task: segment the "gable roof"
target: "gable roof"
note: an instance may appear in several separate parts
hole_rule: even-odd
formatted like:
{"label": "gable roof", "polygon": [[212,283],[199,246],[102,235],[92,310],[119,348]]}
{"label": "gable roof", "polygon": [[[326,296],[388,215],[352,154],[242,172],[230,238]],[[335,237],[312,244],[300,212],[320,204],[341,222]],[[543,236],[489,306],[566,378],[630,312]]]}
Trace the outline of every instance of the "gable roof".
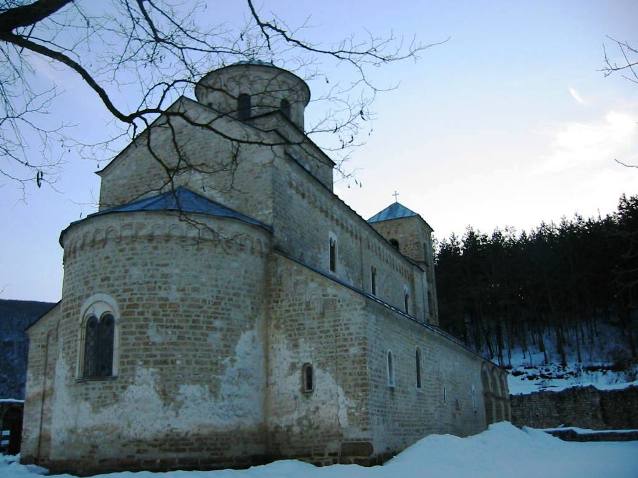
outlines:
{"label": "gable roof", "polygon": [[370,218],[368,219],[368,223],[374,223],[394,219],[410,217],[414,216],[418,216],[418,214],[404,206],[398,202],[395,202]]}

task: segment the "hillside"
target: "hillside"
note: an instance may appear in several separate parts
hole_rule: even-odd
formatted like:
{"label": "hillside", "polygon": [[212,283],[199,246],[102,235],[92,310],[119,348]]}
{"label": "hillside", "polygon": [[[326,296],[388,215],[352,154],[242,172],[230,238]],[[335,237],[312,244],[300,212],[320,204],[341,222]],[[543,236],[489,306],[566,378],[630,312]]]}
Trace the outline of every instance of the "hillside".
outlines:
{"label": "hillside", "polygon": [[24,330],[42,315],[53,307],[54,303],[30,301],[10,300],[0,300],[0,399],[23,399],[28,348],[28,340]]}
{"label": "hillside", "polygon": [[437,249],[436,268],[441,326],[478,352],[511,370],[510,384],[513,394],[542,389],[559,389],[576,384],[617,387],[635,381],[638,357],[638,196],[620,198],[617,212],[604,217],[563,219],[560,224],[544,223],[531,231],[495,230],[490,236],[470,228],[462,238],[453,236],[440,242]]}

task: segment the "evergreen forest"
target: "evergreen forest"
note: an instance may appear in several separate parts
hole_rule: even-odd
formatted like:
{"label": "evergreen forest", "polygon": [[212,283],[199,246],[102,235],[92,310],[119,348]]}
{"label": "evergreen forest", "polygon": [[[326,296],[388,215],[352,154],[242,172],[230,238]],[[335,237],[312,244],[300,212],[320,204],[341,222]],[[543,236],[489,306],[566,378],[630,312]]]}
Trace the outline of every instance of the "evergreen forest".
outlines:
{"label": "evergreen forest", "polygon": [[542,223],[531,231],[517,232],[507,228],[486,234],[469,227],[461,238],[453,235],[437,244],[436,267],[440,323],[443,328],[463,341],[471,348],[505,366],[512,365],[512,352],[544,354],[544,363],[552,361],[565,365],[570,359],[583,364],[592,356],[618,367],[637,361],[638,350],[638,196],[621,196],[616,211],[603,217],[585,219],[579,215],[561,220],[560,224]]}

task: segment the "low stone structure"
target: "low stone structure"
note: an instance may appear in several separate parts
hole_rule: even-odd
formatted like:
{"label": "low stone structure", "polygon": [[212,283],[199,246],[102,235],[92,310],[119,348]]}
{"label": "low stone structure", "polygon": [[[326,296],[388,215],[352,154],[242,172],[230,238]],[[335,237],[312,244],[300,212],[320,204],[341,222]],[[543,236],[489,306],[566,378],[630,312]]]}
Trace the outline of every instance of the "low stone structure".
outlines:
{"label": "low stone structure", "polygon": [[512,423],[518,426],[528,426],[536,428],[548,428],[557,427],[561,425],[600,430],[619,429],[638,429],[638,387],[633,386],[620,390],[599,390],[591,385],[587,387],[574,387],[558,392],[545,391],[522,395],[514,395],[510,396]]}
{"label": "low stone structure", "polygon": [[[183,97],[101,172],[100,212],[70,225],[59,238],[64,250],[64,280],[60,304],[31,328],[22,461],[39,463],[53,470],[87,473],[126,469],[175,469],[240,467],[281,458],[299,458],[316,463],[379,463],[429,433],[473,434],[484,430],[488,422],[509,418],[504,370],[476,355],[438,328],[430,226],[415,212],[394,204],[366,222],[332,192],[333,161],[303,134],[303,115],[310,93],[306,83],[291,73],[264,63],[242,63],[211,72],[196,87],[197,102]],[[185,155],[190,163],[167,186],[165,172],[147,145],[169,165]],[[212,125],[217,133],[197,125]]]}

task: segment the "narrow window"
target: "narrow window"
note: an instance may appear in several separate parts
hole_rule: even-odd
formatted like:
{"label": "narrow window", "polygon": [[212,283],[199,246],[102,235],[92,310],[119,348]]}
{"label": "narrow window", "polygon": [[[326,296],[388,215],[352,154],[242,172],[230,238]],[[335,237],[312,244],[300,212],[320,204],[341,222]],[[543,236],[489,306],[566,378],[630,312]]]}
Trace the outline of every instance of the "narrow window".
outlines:
{"label": "narrow window", "polygon": [[336,272],[336,239],[331,237],[329,241],[329,267],[331,272]]}
{"label": "narrow window", "polygon": [[98,342],[98,320],[96,316],[92,315],[86,320],[85,327],[85,336],[84,359],[84,377],[97,377],[97,364],[95,351],[97,350]]}
{"label": "narrow window", "polygon": [[113,360],[114,332],[114,318],[112,314],[106,313],[101,318],[98,324],[98,347],[97,352],[98,372],[99,376],[104,377],[112,376]]}
{"label": "narrow window", "polygon": [[417,389],[421,389],[422,385],[421,378],[421,353],[419,348],[417,348],[416,351],[415,361],[416,369],[416,385]]}
{"label": "narrow window", "polygon": [[390,239],[389,242],[395,249],[399,250],[399,243],[397,239]]}
{"label": "narrow window", "polygon": [[472,385],[471,390],[471,400],[474,413],[478,412],[477,411],[477,404],[476,393],[476,389],[474,385]]}
{"label": "narrow window", "polygon": [[96,378],[109,377],[113,375],[113,362],[114,340],[115,320],[112,314],[107,312],[102,315],[99,319],[94,315],[89,316],[85,324],[83,377],[87,378]]}
{"label": "narrow window", "polygon": [[377,291],[376,282],[377,271],[375,267],[373,265],[371,268],[371,291],[372,295],[376,295]]}
{"label": "narrow window", "polygon": [[497,397],[501,397],[500,385],[500,381],[495,371],[493,371],[493,381],[492,379],[493,388],[492,390],[494,395]]}
{"label": "narrow window", "polygon": [[307,363],[302,366],[302,374],[303,392],[308,393],[312,392],[314,389],[314,374],[312,364]]}
{"label": "narrow window", "polygon": [[387,374],[388,386],[392,388],[396,387],[395,386],[395,378],[394,369],[393,356],[391,351],[387,351]]}
{"label": "narrow window", "polygon": [[280,103],[280,109],[282,113],[286,118],[290,119],[291,117],[291,107],[290,102],[286,99],[282,99]]}
{"label": "narrow window", "polygon": [[251,99],[250,95],[246,94],[239,94],[237,102],[238,118],[241,120],[245,120],[250,118],[251,114]]}
{"label": "narrow window", "polygon": [[447,390],[445,386],[443,388],[443,402],[446,403],[447,401]]}
{"label": "narrow window", "polygon": [[429,289],[427,294],[428,300],[428,306],[429,314],[431,318],[434,316],[434,307],[432,294],[430,290]]}
{"label": "narrow window", "polygon": [[406,292],[404,294],[404,309],[406,314],[409,314],[409,294],[410,293]]}

